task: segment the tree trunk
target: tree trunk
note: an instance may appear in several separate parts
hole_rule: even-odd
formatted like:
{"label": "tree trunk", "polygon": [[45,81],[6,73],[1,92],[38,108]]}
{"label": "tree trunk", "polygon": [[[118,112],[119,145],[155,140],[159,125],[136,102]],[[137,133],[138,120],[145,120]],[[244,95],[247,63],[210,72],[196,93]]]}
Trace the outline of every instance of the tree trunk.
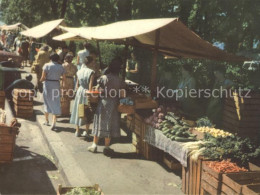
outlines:
{"label": "tree trunk", "polygon": [[51,7],[54,18],[57,18],[58,16],[58,2],[55,0],[50,0]]}
{"label": "tree trunk", "polygon": [[117,4],[119,17],[118,19],[119,21],[122,20],[127,20],[131,19],[132,15],[131,11],[132,9],[132,1],[130,0],[118,0]]}
{"label": "tree trunk", "polygon": [[60,18],[64,18],[65,16],[66,11],[68,2],[68,0],[63,0],[61,9],[61,13]]}

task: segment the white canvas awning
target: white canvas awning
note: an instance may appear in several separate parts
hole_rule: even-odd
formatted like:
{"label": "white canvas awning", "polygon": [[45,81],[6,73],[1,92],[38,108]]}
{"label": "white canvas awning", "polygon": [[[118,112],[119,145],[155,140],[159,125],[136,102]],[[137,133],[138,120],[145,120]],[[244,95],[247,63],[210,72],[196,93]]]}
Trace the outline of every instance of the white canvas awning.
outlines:
{"label": "white canvas awning", "polygon": [[59,19],[57,20],[49,21],[29,29],[25,31],[22,31],[21,34],[28,37],[39,38],[46,36],[48,34],[54,30],[54,29],[59,28],[59,25],[64,25],[64,19]]}
{"label": "white canvas awning", "polygon": [[155,49],[156,32],[159,33],[159,44],[157,48],[158,50],[166,55],[181,58],[203,59],[207,59],[225,61],[244,61],[246,58],[227,53],[219,49],[201,38],[195,33],[189,29],[177,18],[162,18],[160,19],[147,19],[123,21],[118,22],[102,26],[94,27],[76,28],[60,27],[68,32],[69,32],[88,39],[103,40],[107,40],[116,41],[133,45],[138,46],[143,46],[149,48]]}
{"label": "white canvas awning", "polygon": [[60,41],[81,41],[86,39],[82,37],[69,32],[53,37],[53,40]]}
{"label": "white canvas awning", "polygon": [[24,30],[30,29],[28,27],[21,23],[15,23],[17,24],[9,25],[2,25],[0,28],[2,30],[16,30],[16,29],[20,28]]}

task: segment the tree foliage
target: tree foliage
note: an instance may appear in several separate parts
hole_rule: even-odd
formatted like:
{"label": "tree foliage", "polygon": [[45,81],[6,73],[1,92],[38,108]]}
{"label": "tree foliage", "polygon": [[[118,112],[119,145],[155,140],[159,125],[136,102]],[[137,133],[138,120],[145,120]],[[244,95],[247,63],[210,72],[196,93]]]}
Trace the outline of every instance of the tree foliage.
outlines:
{"label": "tree foliage", "polygon": [[235,52],[242,49],[248,49],[252,48],[254,43],[259,39],[260,30],[259,25],[260,11],[260,1],[256,0],[214,0],[210,1],[206,0],[83,0],[2,0],[0,10],[2,14],[2,20],[8,24],[20,22],[31,27],[44,21],[61,18],[65,18],[69,26],[78,26],[87,25],[92,26],[101,25],[121,20],[147,18],[174,17],[179,17],[183,23],[200,35],[203,38],[211,42],[219,41],[225,43],[225,49],[229,51]]}

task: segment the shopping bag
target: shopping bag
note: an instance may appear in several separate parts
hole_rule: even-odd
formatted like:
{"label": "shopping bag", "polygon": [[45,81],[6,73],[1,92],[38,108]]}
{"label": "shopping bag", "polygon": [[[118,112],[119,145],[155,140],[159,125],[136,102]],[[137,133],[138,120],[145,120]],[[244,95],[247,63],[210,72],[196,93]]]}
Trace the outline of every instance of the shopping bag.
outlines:
{"label": "shopping bag", "polygon": [[84,118],[85,116],[85,105],[83,104],[79,104],[78,109],[78,117],[80,118]]}

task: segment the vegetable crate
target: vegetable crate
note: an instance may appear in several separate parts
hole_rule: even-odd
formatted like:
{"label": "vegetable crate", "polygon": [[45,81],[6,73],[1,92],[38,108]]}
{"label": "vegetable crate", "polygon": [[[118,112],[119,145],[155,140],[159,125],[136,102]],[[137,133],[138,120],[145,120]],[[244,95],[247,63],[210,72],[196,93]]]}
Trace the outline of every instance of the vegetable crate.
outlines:
{"label": "vegetable crate", "polygon": [[[249,191],[248,186],[250,187],[252,184],[256,185],[260,184],[260,172],[258,171],[248,172],[228,173],[224,174],[217,172],[209,167],[206,163],[202,163],[203,172],[202,170],[201,185],[201,194],[208,193],[213,195],[222,194],[244,194],[246,195],[248,193],[243,193],[243,188],[244,190],[245,191]],[[257,192],[256,192],[252,194],[257,194]],[[253,190],[257,190],[255,189],[250,189]]]}
{"label": "vegetable crate", "polygon": [[142,152],[141,137],[135,133],[132,133],[132,143],[134,151],[138,154],[141,154]]}
{"label": "vegetable crate", "polygon": [[[93,185],[95,186],[79,187],[62,187],[62,185],[58,185],[57,194],[58,195],[63,195],[67,193],[71,193],[69,192],[76,188],[84,189],[88,190],[92,190],[96,191],[96,194],[104,195],[104,194],[98,184]],[[79,192],[78,194],[80,194]],[[91,194],[90,192],[89,194]]]}
{"label": "vegetable crate", "polygon": [[144,122],[141,131],[141,137],[142,143],[141,141],[142,147],[142,154],[145,159],[153,161],[161,162],[163,161],[163,157],[164,153],[163,151],[147,143],[145,140],[146,131],[149,126],[149,125],[146,124]]}
{"label": "vegetable crate", "polygon": [[164,153],[163,157],[163,161],[164,163],[169,169],[174,170],[180,170],[182,167],[179,161],[178,161],[167,153]]}
{"label": "vegetable crate", "polygon": [[13,94],[14,109],[17,117],[26,118],[31,118],[33,115],[33,98],[34,94],[31,90],[25,89],[14,89]]}
{"label": "vegetable crate", "polygon": [[133,132],[134,130],[134,115],[127,115],[126,120],[126,122],[127,130]]}
{"label": "vegetable crate", "polygon": [[232,97],[225,99],[223,115],[223,129],[228,130],[233,133],[237,133],[239,136],[244,137],[248,137],[256,141],[260,141],[260,122],[259,124],[260,118],[260,94],[253,92],[249,94],[250,98],[244,98],[240,96],[237,93],[233,93],[233,97]]}
{"label": "vegetable crate", "polygon": [[5,92],[4,91],[0,91],[0,110],[1,108],[4,109],[5,101]]}
{"label": "vegetable crate", "polygon": [[16,136],[18,133],[18,128],[14,127],[10,127],[6,125],[0,125],[0,163],[8,163],[12,162],[13,158],[14,147],[15,147]]}
{"label": "vegetable crate", "polygon": [[203,157],[199,157],[197,161],[193,161],[193,160],[189,158],[187,163],[187,167],[182,167],[182,189],[183,193],[188,194],[201,194],[201,182],[202,168],[202,164],[204,160],[204,158]]}
{"label": "vegetable crate", "polygon": [[60,98],[61,102],[61,115],[64,116],[69,116],[70,114],[70,103],[71,99],[65,96],[64,96]]}

